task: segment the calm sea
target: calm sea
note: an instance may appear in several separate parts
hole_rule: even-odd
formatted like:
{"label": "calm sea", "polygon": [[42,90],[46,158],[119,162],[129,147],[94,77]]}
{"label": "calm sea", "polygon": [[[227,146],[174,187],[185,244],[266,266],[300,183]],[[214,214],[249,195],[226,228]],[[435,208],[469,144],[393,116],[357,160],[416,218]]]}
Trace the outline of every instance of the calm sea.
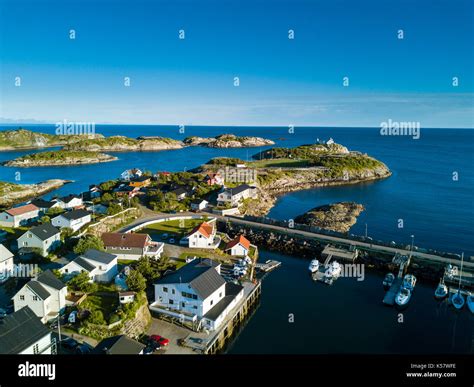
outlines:
{"label": "calm sea", "polygon": [[[391,177],[382,181],[348,186],[330,187],[300,191],[282,196],[268,216],[287,220],[318,205],[346,200],[362,203],[366,208],[350,232],[363,235],[367,224],[368,235],[383,240],[410,243],[410,235],[415,235],[415,245],[458,253],[465,252],[467,256],[473,255],[474,207],[473,201],[474,173],[473,149],[474,131],[453,129],[422,129],[420,139],[402,136],[381,136],[376,128],[295,128],[295,134],[289,134],[287,128],[245,127],[186,127],[186,134],[180,134],[177,126],[118,126],[98,125],[96,131],[105,135],[121,135],[135,137],[142,135],[157,135],[180,139],[193,135],[206,137],[226,133],[267,137],[275,141],[279,147],[312,143],[318,138],[326,140],[330,137],[351,149],[367,153],[384,162],[394,172]],[[306,273],[308,261],[263,251],[262,258],[275,258],[283,262],[283,266],[265,279],[263,286],[262,304],[232,347],[231,353],[333,353],[340,352],[363,353],[443,353],[472,351],[474,335],[474,319],[466,309],[457,314],[445,304],[437,304],[433,298],[433,285],[418,283],[410,306],[404,313],[404,322],[398,322],[397,311],[381,306],[383,295],[381,274],[368,272],[363,282],[341,278],[332,288],[313,283]],[[23,183],[31,183],[54,178],[70,179],[76,181],[48,195],[80,192],[91,184],[118,177],[123,170],[134,167],[155,172],[159,170],[180,171],[193,168],[217,156],[239,157],[245,160],[263,148],[249,149],[213,149],[193,147],[180,150],[161,152],[134,152],[118,153],[119,160],[111,163],[84,166],[19,169]],[[0,181],[15,181],[16,168],[0,167]],[[28,129],[50,133],[54,132],[53,125],[21,125]],[[0,152],[0,162],[32,151]],[[294,315],[294,323],[289,322],[289,314]],[[13,126],[1,125],[5,130]],[[401,219],[404,228],[398,228]]]}

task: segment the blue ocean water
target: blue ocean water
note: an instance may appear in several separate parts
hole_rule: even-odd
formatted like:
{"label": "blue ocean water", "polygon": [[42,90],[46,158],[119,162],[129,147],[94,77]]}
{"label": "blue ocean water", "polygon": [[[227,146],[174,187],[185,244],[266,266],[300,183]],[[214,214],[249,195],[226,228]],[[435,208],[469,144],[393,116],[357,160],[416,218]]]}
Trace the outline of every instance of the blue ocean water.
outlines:
{"label": "blue ocean water", "polygon": [[[289,134],[287,128],[256,128],[188,127],[184,135],[179,133],[178,127],[150,126],[97,126],[97,132],[106,135],[122,135],[136,137],[142,135],[158,135],[181,139],[189,135],[210,136],[226,133],[267,137],[276,141],[277,146],[294,146],[332,137],[350,149],[365,152],[386,163],[393,173],[391,177],[381,181],[347,186],[327,187],[296,192],[281,196],[268,216],[283,219],[291,218],[317,205],[346,200],[362,203],[366,208],[350,232],[363,235],[366,223],[369,236],[379,239],[410,243],[410,235],[415,235],[415,245],[474,256],[473,233],[474,208],[473,204],[474,168],[472,147],[474,132],[470,130],[438,129],[423,129],[419,140],[406,137],[383,137],[376,128],[296,128],[294,134]],[[468,353],[474,351],[474,317],[465,309],[457,314],[446,302],[438,303],[433,298],[434,284],[419,281],[409,306],[401,315],[396,309],[383,306],[382,273],[366,270],[364,282],[342,278],[330,287],[313,282],[307,272],[308,261],[263,250],[260,254],[261,260],[276,259],[284,263],[263,281],[261,305],[231,347],[229,353]],[[176,171],[190,169],[218,156],[249,158],[263,148],[251,149],[213,149],[194,147],[174,151],[117,153],[118,161],[98,165],[17,169],[0,166],[0,180],[14,181],[16,171],[20,171],[24,184],[55,178],[76,180],[49,195],[79,192],[91,184],[118,177],[123,170],[133,167],[154,171],[163,170]],[[55,130],[51,125],[22,125],[29,129],[51,133]],[[32,151],[0,152],[1,162]],[[397,228],[398,219],[403,219],[404,228]],[[457,172],[459,179],[453,181],[453,172]]]}

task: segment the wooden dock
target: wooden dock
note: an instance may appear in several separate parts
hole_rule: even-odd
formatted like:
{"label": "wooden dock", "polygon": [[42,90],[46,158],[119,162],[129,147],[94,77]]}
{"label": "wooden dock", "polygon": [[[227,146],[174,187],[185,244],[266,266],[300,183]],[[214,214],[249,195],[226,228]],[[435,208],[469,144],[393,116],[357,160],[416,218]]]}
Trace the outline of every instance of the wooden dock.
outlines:
{"label": "wooden dock", "polygon": [[281,265],[281,262],[273,260],[268,260],[264,263],[257,263],[255,264],[255,268],[262,272],[267,273],[277,268]]}
{"label": "wooden dock", "polygon": [[337,278],[331,277],[326,277],[325,274],[329,267],[330,262],[333,257],[332,255],[327,255],[324,264],[320,266],[318,271],[314,273],[312,273],[312,279],[315,281],[321,282],[328,285],[332,285]]}

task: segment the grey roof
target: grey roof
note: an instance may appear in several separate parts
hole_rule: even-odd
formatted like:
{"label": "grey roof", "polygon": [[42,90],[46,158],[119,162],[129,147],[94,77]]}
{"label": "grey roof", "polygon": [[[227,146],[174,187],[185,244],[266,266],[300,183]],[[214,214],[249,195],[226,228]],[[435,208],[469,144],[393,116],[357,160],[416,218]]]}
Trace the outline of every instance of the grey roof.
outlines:
{"label": "grey roof", "polygon": [[59,290],[63,289],[66,285],[54,275],[51,271],[52,270],[47,270],[43,272],[37,277],[37,281],[43,284],[53,288],[57,290]]}
{"label": "grey roof", "polygon": [[95,348],[93,352],[95,354],[107,354],[116,355],[135,354],[139,354],[146,346],[124,335],[120,335],[107,338],[101,341]]}
{"label": "grey roof", "polygon": [[45,300],[51,296],[51,294],[42,286],[40,282],[34,280],[30,280],[26,285],[28,287],[38,296],[43,300]]}
{"label": "grey roof", "polygon": [[244,184],[234,188],[230,188],[227,190],[233,194],[231,195],[236,195],[248,189],[252,189],[255,188],[246,184]]}
{"label": "grey roof", "polygon": [[29,231],[35,235],[43,241],[44,241],[50,238],[55,235],[60,233],[60,231],[55,227],[50,224],[52,223],[46,223],[41,225],[33,227],[29,230]]}
{"label": "grey roof", "polygon": [[31,203],[39,208],[50,208],[54,206],[58,202],[43,200],[45,199],[38,198],[40,199],[35,199],[31,201]]}
{"label": "grey roof", "polygon": [[94,249],[88,249],[83,255],[83,257],[105,264],[109,264],[110,263],[115,259],[117,258],[117,255],[104,252]]}
{"label": "grey roof", "polygon": [[72,261],[76,263],[76,264],[80,266],[85,270],[89,272],[90,272],[95,269],[95,266],[91,264],[81,257],[78,257]]}
{"label": "grey roof", "polygon": [[65,203],[69,203],[71,201],[76,198],[80,198],[80,196],[71,194],[60,198],[58,199]]}
{"label": "grey roof", "polygon": [[223,277],[215,269],[219,264],[209,259],[195,259],[175,272],[162,278],[155,282],[156,284],[187,283],[191,286],[201,299],[205,299],[220,287],[226,283]]}
{"label": "grey roof", "polygon": [[14,256],[3,244],[0,244],[0,262],[2,262]]}
{"label": "grey roof", "polygon": [[66,219],[71,220],[80,219],[89,215],[91,214],[87,211],[83,209],[77,209],[79,210],[74,210],[66,212],[60,215]]}
{"label": "grey roof", "polygon": [[215,321],[240,292],[243,288],[243,286],[230,282],[226,282],[226,289],[225,296],[214,306],[204,315],[204,318]]}
{"label": "grey roof", "polygon": [[47,335],[51,333],[49,330],[40,320],[28,306],[27,306],[12,314],[8,315],[2,320],[0,320],[0,354],[18,354],[32,345]]}

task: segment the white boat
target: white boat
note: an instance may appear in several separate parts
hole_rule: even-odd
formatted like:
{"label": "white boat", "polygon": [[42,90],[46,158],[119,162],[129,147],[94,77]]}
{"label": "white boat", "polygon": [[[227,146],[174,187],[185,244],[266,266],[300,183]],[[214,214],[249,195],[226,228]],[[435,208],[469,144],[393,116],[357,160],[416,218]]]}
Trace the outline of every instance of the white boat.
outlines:
{"label": "white boat", "polygon": [[416,278],[415,276],[411,274],[406,274],[408,275],[405,275],[402,286],[412,292],[414,290],[416,283]]}
{"label": "white boat", "polygon": [[465,303],[465,301],[464,297],[459,290],[458,292],[454,294],[451,298],[451,302],[454,307],[459,310],[462,309]]}
{"label": "white boat", "polygon": [[383,281],[383,286],[387,288],[390,288],[393,283],[393,282],[395,279],[395,277],[393,273],[387,273]]}
{"label": "white boat", "polygon": [[338,278],[340,275],[342,271],[342,268],[340,264],[336,261],[335,261],[331,263],[325,273],[325,276],[331,278]]}
{"label": "white boat", "polygon": [[446,267],[445,272],[447,277],[450,278],[454,278],[456,275],[458,270],[457,266],[454,266],[450,264],[449,263]]}
{"label": "white boat", "polygon": [[395,299],[395,303],[399,306],[406,306],[410,300],[411,296],[411,292],[409,289],[402,287],[401,288],[397,294]]}
{"label": "white boat", "polygon": [[444,279],[441,279],[439,284],[435,291],[435,293],[434,295],[436,299],[440,300],[445,298],[448,294],[448,289],[443,280]]}
{"label": "white boat", "polygon": [[467,305],[471,313],[474,314],[474,297],[470,292],[467,297]]}
{"label": "white boat", "polygon": [[319,269],[320,264],[318,260],[317,259],[313,259],[310,263],[309,267],[308,268],[311,273],[314,273],[318,271]]}

